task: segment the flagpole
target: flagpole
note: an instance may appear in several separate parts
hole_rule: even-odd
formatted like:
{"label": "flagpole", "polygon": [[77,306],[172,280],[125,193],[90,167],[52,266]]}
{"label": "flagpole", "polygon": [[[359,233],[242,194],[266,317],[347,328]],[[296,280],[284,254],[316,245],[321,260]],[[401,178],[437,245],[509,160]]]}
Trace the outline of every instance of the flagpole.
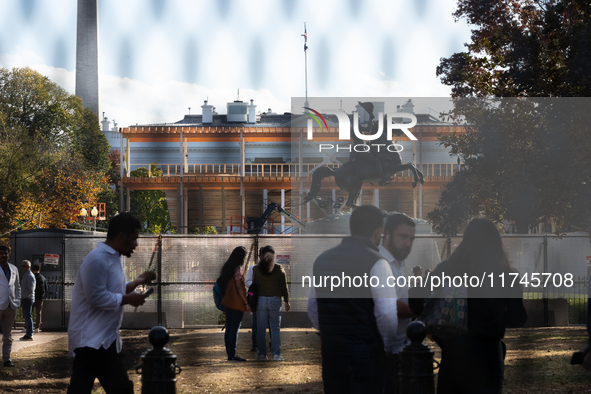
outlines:
{"label": "flagpole", "polygon": [[[299,150],[298,154],[299,158],[299,181],[300,179],[299,191],[300,201],[303,201],[304,197],[304,187],[303,164],[303,131],[300,130],[299,141]],[[305,30],[303,36],[305,40],[304,46],[305,60],[305,100],[304,107],[308,108],[309,106],[308,98],[307,81],[307,35],[306,22],[304,22],[304,28]],[[300,202],[299,207],[299,214],[301,220],[303,217],[302,205]],[[298,228],[298,234],[302,234],[302,229]],[[307,207],[308,213],[309,217],[309,202]],[[309,113],[306,108],[304,113]]]}
{"label": "flagpole", "polygon": [[305,107],[309,107],[308,97],[307,82],[307,50],[305,50],[305,94],[306,98],[305,103]]}
{"label": "flagpole", "polygon": [[[304,106],[309,107],[308,97],[307,82],[307,33],[306,22],[304,22],[305,33],[301,35],[305,38],[304,48],[305,56],[305,98],[306,98]],[[305,110],[306,113],[309,110]]]}

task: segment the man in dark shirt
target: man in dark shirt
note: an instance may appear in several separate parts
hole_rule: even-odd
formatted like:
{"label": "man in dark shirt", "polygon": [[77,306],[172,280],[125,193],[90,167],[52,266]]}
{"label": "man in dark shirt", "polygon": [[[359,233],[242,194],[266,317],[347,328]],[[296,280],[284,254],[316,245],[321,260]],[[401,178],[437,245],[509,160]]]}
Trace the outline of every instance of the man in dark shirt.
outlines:
{"label": "man in dark shirt", "polygon": [[40,273],[40,267],[37,263],[32,266],[32,271],[35,277],[36,282],[35,295],[35,301],[33,305],[33,308],[35,312],[35,325],[34,332],[38,334],[41,330],[42,317],[43,301],[46,297],[48,293],[47,286],[47,281],[45,277]]}

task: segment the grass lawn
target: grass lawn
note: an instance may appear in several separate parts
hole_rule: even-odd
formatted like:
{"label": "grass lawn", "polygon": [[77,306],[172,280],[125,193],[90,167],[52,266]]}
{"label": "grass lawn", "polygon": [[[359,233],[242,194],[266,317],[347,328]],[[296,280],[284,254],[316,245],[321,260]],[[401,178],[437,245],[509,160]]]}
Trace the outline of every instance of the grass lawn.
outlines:
{"label": "grass lawn", "polygon": [[[250,329],[241,329],[237,353],[250,361],[243,363],[227,363],[223,343],[223,333],[219,328],[200,329],[170,330],[171,340],[168,346],[178,357],[177,362],[183,369],[177,380],[177,393],[226,393],[230,392],[249,393],[322,393],[320,341],[313,329],[282,329],[282,352],[286,362],[253,362],[254,353],[250,352]],[[505,341],[508,349],[503,393],[591,393],[591,372],[569,364],[572,352],[578,350],[587,338],[585,329],[581,327],[564,327],[560,328],[535,328],[507,330]],[[67,388],[70,374],[67,353],[67,336],[44,345],[34,345],[13,354],[13,360],[18,367],[12,369],[0,368],[0,392],[63,393]],[[135,383],[137,393],[141,392],[140,376],[134,371],[142,353],[149,348],[146,330],[136,331],[126,330],[122,332],[124,342],[124,354],[130,377]],[[440,355],[436,345],[431,343],[437,360]],[[94,393],[104,393],[97,383]]]}

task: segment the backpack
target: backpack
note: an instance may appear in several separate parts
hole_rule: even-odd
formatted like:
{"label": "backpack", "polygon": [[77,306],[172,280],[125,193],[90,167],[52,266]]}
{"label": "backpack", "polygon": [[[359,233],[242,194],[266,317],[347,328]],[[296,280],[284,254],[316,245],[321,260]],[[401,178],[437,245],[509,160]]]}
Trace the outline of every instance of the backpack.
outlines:
{"label": "backpack", "polygon": [[219,285],[218,281],[216,281],[213,287],[213,296],[215,305],[218,310],[225,312],[225,308],[222,304],[223,294]]}

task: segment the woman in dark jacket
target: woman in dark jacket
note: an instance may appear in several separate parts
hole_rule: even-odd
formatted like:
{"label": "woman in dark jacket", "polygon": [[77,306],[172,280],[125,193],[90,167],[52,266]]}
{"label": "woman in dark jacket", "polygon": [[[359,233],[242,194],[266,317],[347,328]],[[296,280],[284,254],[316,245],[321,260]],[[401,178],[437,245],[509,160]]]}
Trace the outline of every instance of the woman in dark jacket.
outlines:
{"label": "woman in dark jacket", "polygon": [[[246,311],[250,313],[250,308],[247,303],[243,272],[242,269],[247,253],[246,249],[241,246],[235,248],[228,259],[223,266],[221,271],[220,276],[217,280],[223,295],[227,290],[227,286],[236,286],[238,294],[244,302]],[[243,316],[243,311],[232,309],[226,307],[225,313],[226,315],[226,328],[224,338],[228,361],[246,361],[245,359],[236,355],[236,348],[239,330]]]}
{"label": "woman in dark jacket", "polygon": [[[523,289],[516,282],[514,287],[508,288],[507,279],[513,270],[503,248],[501,237],[494,223],[483,217],[471,221],[467,226],[461,243],[448,259],[437,266],[432,275],[441,277],[443,272],[447,276],[478,276],[479,280],[486,273],[485,283],[482,288],[467,287],[467,313],[468,333],[452,339],[434,338],[443,351],[438,378],[437,393],[473,394],[501,393],[504,373],[504,359],[507,349],[502,341],[506,327],[520,327],[527,321],[527,315],[523,303]],[[501,288],[499,274],[505,274],[505,287]],[[491,272],[496,281],[495,286],[490,285],[489,276]]]}

